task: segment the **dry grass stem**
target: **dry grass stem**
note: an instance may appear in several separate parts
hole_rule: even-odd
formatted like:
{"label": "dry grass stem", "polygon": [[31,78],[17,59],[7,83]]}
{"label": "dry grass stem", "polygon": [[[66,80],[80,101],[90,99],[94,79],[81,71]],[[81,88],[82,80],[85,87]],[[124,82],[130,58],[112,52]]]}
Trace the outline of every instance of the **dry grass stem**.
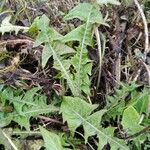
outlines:
{"label": "dry grass stem", "polygon": [[143,21],[144,26],[145,38],[145,53],[144,51],[145,55],[145,59],[146,59],[146,55],[149,51],[149,37],[148,32],[149,34],[148,30],[148,27],[146,18],[142,8],[139,3],[138,0],[134,0],[135,4],[137,7],[139,11]]}

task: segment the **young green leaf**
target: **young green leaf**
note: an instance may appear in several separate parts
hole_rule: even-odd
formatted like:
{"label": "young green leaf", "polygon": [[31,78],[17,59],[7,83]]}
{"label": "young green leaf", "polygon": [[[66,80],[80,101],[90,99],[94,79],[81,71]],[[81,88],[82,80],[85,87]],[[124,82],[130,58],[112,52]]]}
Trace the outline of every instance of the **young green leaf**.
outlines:
{"label": "young green leaf", "polygon": [[124,128],[128,133],[129,134],[134,134],[138,132],[143,129],[143,127],[139,125],[140,117],[140,116],[136,110],[133,106],[130,106],[124,110],[122,121],[122,124]]}
{"label": "young green leaf", "polygon": [[13,119],[13,115],[10,115],[10,113],[7,113],[7,114],[3,112],[0,112],[0,128],[4,127],[10,124]]}
{"label": "young green leaf", "polygon": [[91,24],[87,27],[86,32],[86,37],[84,37],[85,35],[84,36],[85,32],[86,24],[84,24],[80,26],[70,32],[63,37],[62,38],[62,42],[66,43],[67,42],[73,41],[77,41],[81,43],[83,41],[83,37],[85,38],[84,40],[84,44],[90,46],[94,45],[93,44],[92,37],[92,28]]}
{"label": "young green leaf", "polygon": [[62,142],[61,137],[60,137],[56,134],[48,131],[42,127],[40,127],[40,130],[44,140],[46,149],[49,150],[71,150],[69,148],[65,148],[62,146]]}
{"label": "young green leaf", "polygon": [[33,88],[30,90],[29,90],[24,94],[20,93],[16,95],[15,94],[15,90],[11,88],[5,88],[4,90],[0,92],[1,101],[3,101],[4,98],[6,103],[8,103],[8,102],[13,105],[13,109],[12,112],[8,113],[0,112],[0,117],[1,121],[0,126],[3,127],[9,124],[12,120],[16,122],[22,127],[24,127],[29,130],[30,126],[29,121],[31,117],[36,117],[40,114],[49,114],[47,113],[58,111],[58,108],[57,108],[52,105],[47,105],[46,100],[46,96],[41,94],[38,94],[37,91],[39,91],[39,88]]}
{"label": "young green leaf", "polygon": [[[112,96],[107,96],[106,98],[107,102],[106,109],[108,109],[108,110],[107,114],[108,118],[114,118],[115,120],[116,116],[119,117],[121,116],[124,110],[127,106],[133,105],[133,103],[139,99],[135,99],[132,97],[132,93],[133,95],[136,91],[136,88],[139,86],[134,83],[130,84],[132,85],[124,84],[122,84],[120,88],[115,90],[115,94]],[[131,94],[131,99],[129,99],[126,103],[126,98]]]}
{"label": "young green leaf", "polygon": [[[77,54],[74,56],[78,59],[76,67],[76,69],[75,67],[77,74],[74,76],[77,78],[76,81],[77,88],[79,92],[80,95],[81,93],[81,91],[86,91],[82,89],[82,87],[87,88],[87,86],[85,85],[81,85],[85,82],[82,82],[81,69],[82,71],[83,65],[82,67],[83,61],[84,52],[85,53],[87,53],[86,48],[89,44],[90,47],[92,43],[92,30],[93,26],[92,24],[96,23],[100,23],[105,21],[102,21],[102,16],[98,10],[94,5],[86,3],[81,3],[78,5],[65,16],[65,19],[68,20],[75,18],[78,18],[84,21],[86,23],[73,30],[64,37],[63,42],[67,42],[71,40],[72,41],[79,41],[79,46],[77,49]],[[85,94],[91,95],[89,93],[89,92]],[[86,75],[88,76],[88,72]],[[78,55],[78,58],[77,57]]]}
{"label": "young green leaf", "polygon": [[[36,47],[43,43],[47,43],[51,42],[50,43],[54,41],[55,40],[59,39],[61,36],[61,35],[52,28],[49,27],[49,18],[45,15],[43,15],[39,18],[34,20],[36,21],[34,27],[34,28],[38,29],[38,35],[34,44],[34,47]],[[31,28],[32,30],[32,26],[31,24]],[[34,25],[34,22],[33,23]]]}
{"label": "young green leaf", "polygon": [[[60,48],[60,44],[62,44],[64,48],[66,46],[60,41],[59,40],[61,37],[59,33],[58,33],[53,29],[49,27],[49,19],[44,15],[39,19],[39,23],[37,20],[37,26],[39,30],[39,33],[35,43],[34,46],[38,46],[43,43],[44,43],[46,47],[45,47],[43,51],[44,51],[42,55],[42,65],[44,68],[48,60],[52,55],[55,62],[57,62],[60,67],[61,72],[62,72],[67,80],[69,86],[74,96],[75,95],[79,95],[78,92],[78,91],[72,81],[69,74],[68,75],[68,70],[66,70],[66,69],[61,58],[61,56],[62,54],[64,55],[70,53],[67,51],[71,49],[72,48],[68,49],[65,53],[65,51],[62,53],[62,51],[64,51]],[[43,26],[44,23],[44,28],[42,28]],[[66,48],[68,48],[67,45]]]}
{"label": "young green leaf", "polygon": [[98,134],[99,141],[98,146],[98,150],[102,150],[104,146],[105,145],[107,144],[105,143],[109,143],[111,148],[111,150],[118,150],[116,149],[121,150],[129,150],[129,149],[126,145],[124,141],[115,137],[114,136],[114,132],[115,128],[113,127],[109,127],[104,129],[102,128],[101,127],[101,132],[106,133],[104,134]]}
{"label": "young green leaf", "polygon": [[97,105],[92,105],[77,97],[64,97],[62,102],[60,111],[62,112],[63,120],[66,121],[67,121],[69,128],[73,134],[77,128],[78,127],[82,125],[84,130],[85,143],[86,142],[87,142],[88,137],[95,135],[97,135],[99,139],[99,144],[100,142],[102,148],[107,142],[111,144],[114,150],[120,148],[124,150],[128,150],[127,149],[124,142],[122,140],[121,142],[115,138],[113,136],[113,132],[109,132],[100,126],[101,119],[106,110],[102,110],[92,113],[97,107]]}
{"label": "young green leaf", "polygon": [[[74,133],[76,128],[80,126],[84,121],[84,120],[88,118],[94,109],[95,110],[98,106],[96,105],[92,105],[77,97],[73,98],[74,97],[64,97],[62,102],[60,111],[62,112],[63,117],[64,121],[67,121],[68,123],[69,129]],[[71,104],[71,108],[70,106]],[[84,106],[84,110],[83,108]],[[83,120],[82,118],[83,116]]]}
{"label": "young green leaf", "polygon": [[74,96],[79,96],[79,94],[78,89],[77,89],[75,84],[74,84],[72,79],[71,78],[69,73],[68,72],[68,71],[64,65],[64,64],[62,60],[58,54],[57,56],[57,54],[54,49],[53,49],[51,45],[48,46],[51,48],[53,55],[54,60],[56,60],[58,64],[61,69],[61,71],[62,71],[64,75],[67,80],[67,82]]}
{"label": "young green leaf", "polygon": [[[82,91],[83,92],[88,95],[90,95],[91,91],[90,93],[90,88],[91,82],[89,78],[89,77],[91,74],[92,66],[92,62],[88,59],[87,52],[86,50],[83,50],[82,59],[81,65],[80,76],[80,87]],[[76,56],[75,54],[73,58],[72,56],[71,63],[76,71],[77,69],[78,71],[78,64],[80,53],[81,52],[77,51]],[[78,73],[79,72],[74,72],[74,78],[73,80],[76,85],[78,85],[79,80]]]}
{"label": "young green leaf", "polygon": [[[90,23],[93,24],[95,23],[100,24],[106,24],[104,20],[103,19],[102,15],[98,8],[97,6],[96,8],[96,6],[89,3],[80,3],[80,4],[73,8],[64,18],[66,20],[70,20],[76,18],[77,18],[85,22],[86,22],[88,19]],[[90,14],[90,18],[89,20],[89,15],[87,14]]]}
{"label": "young green leaf", "polygon": [[49,59],[52,55],[52,53],[51,49],[50,49],[48,44],[45,44],[42,54],[42,67],[44,68],[46,65]]}
{"label": "young green leaf", "polygon": [[143,89],[143,91],[138,94],[134,95],[134,97],[132,98],[136,99],[136,104],[135,102],[134,106],[139,114],[142,115],[143,113],[148,117],[150,113],[149,110],[149,97],[150,93],[149,89],[145,89],[147,88]]}

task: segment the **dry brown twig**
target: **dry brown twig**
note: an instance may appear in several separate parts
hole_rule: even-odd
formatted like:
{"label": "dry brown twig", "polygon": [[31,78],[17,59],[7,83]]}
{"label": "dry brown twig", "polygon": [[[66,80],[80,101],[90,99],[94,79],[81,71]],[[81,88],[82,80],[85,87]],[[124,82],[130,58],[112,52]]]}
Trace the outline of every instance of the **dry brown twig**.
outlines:
{"label": "dry brown twig", "polygon": [[95,27],[94,31],[95,33],[97,44],[98,49],[99,61],[99,70],[98,79],[96,87],[97,92],[100,85],[101,72],[102,64],[102,52],[101,43],[100,34],[98,28],[99,27]]}
{"label": "dry brown twig", "polygon": [[[139,3],[138,0],[134,0],[134,2],[138,9],[142,18],[144,26],[145,38],[145,45],[144,56],[144,60],[146,60],[147,53],[150,52],[149,45],[149,37],[148,32],[149,34],[148,30],[148,26],[146,18],[142,8]],[[150,70],[147,65],[143,62],[142,64],[143,64],[146,69],[148,73],[149,81],[149,86],[150,84],[150,72],[149,74]]]}
{"label": "dry brown twig", "polygon": [[[144,32],[145,32],[145,55],[149,52],[150,50],[149,50],[149,35],[148,35],[148,25],[147,25],[147,21],[144,13],[142,8],[139,3],[138,0],[134,0],[134,2],[137,7],[139,11],[143,21],[143,24],[144,24]],[[145,57],[147,57],[145,56]]]}
{"label": "dry brown twig", "polygon": [[38,118],[46,121],[56,123],[64,125],[63,124],[63,123],[55,119],[54,119],[47,117],[39,115]]}

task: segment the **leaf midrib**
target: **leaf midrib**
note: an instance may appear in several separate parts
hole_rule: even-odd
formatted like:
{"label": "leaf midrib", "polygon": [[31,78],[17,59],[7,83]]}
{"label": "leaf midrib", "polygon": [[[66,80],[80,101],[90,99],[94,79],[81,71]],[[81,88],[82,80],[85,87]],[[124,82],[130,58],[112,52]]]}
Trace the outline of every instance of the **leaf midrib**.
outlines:
{"label": "leaf midrib", "polygon": [[78,77],[77,82],[78,80],[78,85],[79,93],[81,92],[80,88],[81,90],[80,76],[81,64],[82,60],[83,50],[84,46],[87,33],[87,30],[89,25],[91,13],[93,7],[92,5],[88,15],[86,23],[85,30],[83,38],[81,45],[80,55],[79,59],[78,70],[77,71]]}
{"label": "leaf midrib", "polygon": [[[48,44],[50,49],[52,50],[53,56],[57,61],[62,69],[62,70],[66,76],[67,79],[69,83],[68,83],[72,92],[74,96],[78,96],[79,95],[77,90],[76,89],[76,88],[73,83],[69,76],[69,75],[66,70],[65,68],[59,59],[55,51],[51,45],[50,43],[50,40],[47,33],[46,35],[46,41],[49,41],[49,43]],[[44,23],[45,25],[45,22]]]}
{"label": "leaf midrib", "polygon": [[[108,136],[103,132],[98,129],[96,128],[98,127],[96,127],[89,122],[85,119],[78,113],[72,109],[69,110],[73,111],[80,119],[88,124],[90,125],[88,126],[90,126],[98,132],[99,132],[100,136],[101,134],[111,141],[115,143],[121,147],[124,149],[122,150],[129,150],[127,148],[121,145],[121,144],[114,140],[110,137]],[[71,109],[71,106],[70,107]]]}

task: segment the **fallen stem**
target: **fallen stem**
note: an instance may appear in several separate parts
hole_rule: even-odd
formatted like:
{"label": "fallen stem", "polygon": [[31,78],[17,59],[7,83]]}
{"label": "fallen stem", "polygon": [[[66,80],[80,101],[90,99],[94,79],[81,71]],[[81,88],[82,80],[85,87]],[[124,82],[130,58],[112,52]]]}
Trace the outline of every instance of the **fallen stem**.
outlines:
{"label": "fallen stem", "polygon": [[127,140],[129,140],[137,137],[138,136],[147,132],[150,130],[150,126],[148,126],[146,127],[140,131],[130,136],[124,138]]}
{"label": "fallen stem", "polygon": [[97,91],[100,85],[101,73],[102,68],[101,70],[102,66],[102,54],[101,41],[99,32],[98,27],[95,27],[94,31],[95,33],[97,44],[98,48],[99,62],[99,67],[98,65],[99,68],[98,79],[96,87],[96,91]]}
{"label": "fallen stem", "polygon": [[49,118],[50,117],[40,116],[42,115],[38,116],[39,119],[46,120],[46,121],[60,124],[64,124],[63,123],[55,119]]}
{"label": "fallen stem", "polygon": [[145,58],[143,59],[146,59],[146,56],[149,51],[149,33],[148,35],[149,31],[148,33],[148,27],[146,18],[142,8],[139,3],[138,0],[134,0],[134,2],[138,9],[142,18],[144,26],[145,38],[145,52],[144,50]]}

